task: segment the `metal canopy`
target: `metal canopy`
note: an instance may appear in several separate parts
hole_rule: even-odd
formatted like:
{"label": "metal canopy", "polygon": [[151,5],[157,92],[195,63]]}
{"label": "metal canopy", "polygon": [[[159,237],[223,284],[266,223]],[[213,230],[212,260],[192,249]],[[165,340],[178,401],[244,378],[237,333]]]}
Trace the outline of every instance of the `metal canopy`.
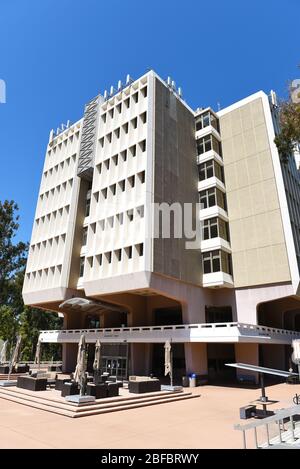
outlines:
{"label": "metal canopy", "polygon": [[123,307],[110,303],[97,300],[90,300],[86,298],[77,297],[71,298],[65,301],[59,305],[59,309],[78,311],[83,311],[91,313],[104,311],[108,310],[111,311],[124,312],[125,310]]}
{"label": "metal canopy", "polygon": [[296,373],[280,370],[263,367],[252,365],[241,363],[229,363],[225,366],[230,366],[236,368],[247,370],[260,373],[267,374],[275,375],[285,377],[294,376],[298,376],[298,374]]}

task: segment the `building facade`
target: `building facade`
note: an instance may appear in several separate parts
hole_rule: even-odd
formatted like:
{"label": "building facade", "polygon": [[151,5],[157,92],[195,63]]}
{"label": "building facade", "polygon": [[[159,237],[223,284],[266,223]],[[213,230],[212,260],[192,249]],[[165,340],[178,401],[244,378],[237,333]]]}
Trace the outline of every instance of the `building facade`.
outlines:
{"label": "building facade", "polygon": [[[289,365],[291,340],[300,336],[299,268],[300,262],[300,178],[293,156],[285,165],[281,163],[274,140],[278,127],[276,103],[261,91],[217,112],[209,108],[193,111],[185,102],[171,80],[164,81],[152,70],[134,82],[129,76],[125,85],[118,83],[118,89],[98,96],[86,105],[83,118],[74,124],[50,133],[36,211],[23,290],[25,304],[64,314],[64,331],[41,331],[41,341],[63,343],[63,362],[65,370],[74,371],[78,341],[82,330],[86,331],[92,357],[93,345],[98,338],[108,346],[103,365],[105,369],[122,368],[126,374],[163,374],[163,344],[168,339],[172,341],[174,370],[178,377],[193,371],[212,379],[229,375],[225,363],[234,361],[265,365],[286,369]],[[170,224],[178,212],[201,231],[201,240],[188,249],[189,236],[184,232],[176,235],[177,224],[168,236],[162,236],[160,209],[169,207]]]}

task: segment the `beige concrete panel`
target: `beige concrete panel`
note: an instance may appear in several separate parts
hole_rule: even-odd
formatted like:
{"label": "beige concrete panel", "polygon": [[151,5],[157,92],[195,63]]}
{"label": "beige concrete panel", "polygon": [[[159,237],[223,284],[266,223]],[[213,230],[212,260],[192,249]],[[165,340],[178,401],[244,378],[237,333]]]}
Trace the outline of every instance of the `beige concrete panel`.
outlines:
{"label": "beige concrete panel", "polygon": [[248,165],[246,159],[242,159],[236,162],[236,172],[237,188],[242,188],[248,185],[249,185]]}
{"label": "beige concrete panel", "polygon": [[251,112],[253,125],[256,126],[265,123],[265,119],[264,115],[262,99],[260,98],[252,102],[250,105]]}
{"label": "beige concrete panel", "polygon": [[255,135],[257,152],[260,152],[265,151],[269,149],[269,141],[266,126],[264,123],[259,126],[255,127]]}
{"label": "beige concrete panel", "polygon": [[230,115],[231,117],[232,135],[233,136],[241,133],[242,131],[242,123],[241,121],[240,110],[238,109],[234,110],[233,110]]}
{"label": "beige concrete panel", "polygon": [[243,133],[244,142],[245,150],[245,157],[248,157],[257,153],[256,141],[255,137],[255,133],[253,129],[249,129]]}
{"label": "beige concrete panel", "polygon": [[262,175],[260,166],[259,161],[259,154],[258,156],[257,154],[250,157],[246,160],[247,163],[248,181],[249,184],[255,184],[260,181],[262,180]]}
{"label": "beige concrete panel", "polygon": [[258,154],[258,158],[261,174],[261,175],[262,180],[271,179],[269,178],[274,178],[274,173],[271,155],[269,149]]}
{"label": "beige concrete panel", "polygon": [[237,165],[234,161],[234,163],[229,164],[224,168],[224,172],[227,192],[233,191],[237,189],[239,184],[237,172]]}
{"label": "beige concrete panel", "polygon": [[240,113],[242,125],[242,128],[243,132],[244,132],[251,129],[253,126],[253,124],[251,112],[251,107],[249,104],[245,106],[240,108]]}
{"label": "beige concrete panel", "polygon": [[231,139],[232,135],[231,118],[229,113],[222,118],[221,126],[221,130],[222,140],[224,139],[225,141],[228,137],[229,138]]}

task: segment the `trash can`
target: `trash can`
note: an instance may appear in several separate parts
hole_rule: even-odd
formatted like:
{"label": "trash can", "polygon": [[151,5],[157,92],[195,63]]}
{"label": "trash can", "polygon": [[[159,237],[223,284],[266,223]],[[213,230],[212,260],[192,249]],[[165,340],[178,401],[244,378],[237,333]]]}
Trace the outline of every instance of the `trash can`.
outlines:
{"label": "trash can", "polygon": [[183,376],[182,379],[182,386],[185,387],[189,387],[189,377],[187,376]]}
{"label": "trash can", "polygon": [[197,374],[193,373],[189,375],[189,387],[196,387],[196,375]]}

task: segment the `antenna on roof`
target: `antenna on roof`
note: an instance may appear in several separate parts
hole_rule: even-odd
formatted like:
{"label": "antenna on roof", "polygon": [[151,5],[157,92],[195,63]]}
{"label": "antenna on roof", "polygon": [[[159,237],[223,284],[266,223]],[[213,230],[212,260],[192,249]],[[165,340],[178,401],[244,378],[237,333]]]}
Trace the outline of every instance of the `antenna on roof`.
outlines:
{"label": "antenna on roof", "polygon": [[106,89],[104,92],[104,99],[107,100],[108,98],[108,93]]}
{"label": "antenna on roof", "polygon": [[120,79],[118,82],[118,90],[121,90],[122,86],[122,83]]}
{"label": "antenna on roof", "polygon": [[129,74],[127,74],[126,79],[126,85],[129,85],[133,81]]}
{"label": "antenna on roof", "polygon": [[174,80],[173,79],[171,85],[174,91],[175,89],[176,91],[176,84]]}
{"label": "antenna on roof", "polygon": [[219,112],[221,109],[221,105],[219,101],[217,103],[217,108]]}
{"label": "antenna on roof", "polygon": [[182,96],[182,91],[181,87],[178,87],[178,94],[181,99]]}
{"label": "antenna on roof", "polygon": [[172,85],[171,77],[168,76],[167,81],[167,85],[171,87]]}

